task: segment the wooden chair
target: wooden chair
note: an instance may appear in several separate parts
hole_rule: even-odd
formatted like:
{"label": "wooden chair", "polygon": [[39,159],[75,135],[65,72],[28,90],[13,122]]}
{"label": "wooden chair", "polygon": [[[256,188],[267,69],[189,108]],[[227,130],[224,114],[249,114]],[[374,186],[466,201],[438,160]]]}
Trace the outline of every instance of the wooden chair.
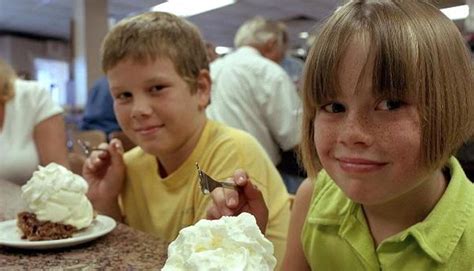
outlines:
{"label": "wooden chair", "polygon": [[291,211],[294,203],[295,197],[295,195],[293,194],[289,194],[290,208]]}
{"label": "wooden chair", "polygon": [[105,132],[98,130],[92,130],[84,131],[72,129],[73,130],[68,130],[68,144],[70,151],[68,154],[68,159],[71,170],[74,174],[82,175],[82,168],[84,163],[87,158],[83,150],[77,142],[79,139],[88,144],[92,147],[97,147],[100,143],[107,142],[107,138]]}
{"label": "wooden chair", "polygon": [[86,157],[84,154],[80,154],[72,152],[71,152],[69,153],[68,154],[68,159],[71,171],[76,174],[82,176],[82,171],[83,165],[86,159]]}

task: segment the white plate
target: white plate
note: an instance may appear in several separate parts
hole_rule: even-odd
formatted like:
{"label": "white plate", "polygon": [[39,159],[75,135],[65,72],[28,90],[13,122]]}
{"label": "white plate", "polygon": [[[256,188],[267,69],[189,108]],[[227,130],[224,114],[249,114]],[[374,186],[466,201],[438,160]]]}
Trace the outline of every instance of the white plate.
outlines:
{"label": "white plate", "polygon": [[16,220],[11,220],[0,222],[0,245],[3,245],[13,247],[31,249],[44,249],[66,247],[81,244],[90,241],[106,234],[113,230],[115,228],[116,224],[115,220],[109,217],[101,215],[98,215],[93,221],[91,225],[84,230],[74,234],[71,238],[57,240],[39,241],[30,241],[21,239],[21,232],[16,225]]}

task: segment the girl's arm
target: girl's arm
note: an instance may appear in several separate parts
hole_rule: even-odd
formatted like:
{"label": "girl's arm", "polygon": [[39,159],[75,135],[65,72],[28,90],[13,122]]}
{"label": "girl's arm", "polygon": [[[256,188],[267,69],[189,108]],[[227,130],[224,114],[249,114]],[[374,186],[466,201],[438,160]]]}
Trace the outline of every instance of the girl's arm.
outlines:
{"label": "girl's arm", "polygon": [[307,178],[300,186],[296,194],[291,213],[291,217],[288,234],[286,251],[282,267],[282,270],[311,270],[304,255],[301,239],[302,230],[310,204],[313,191],[313,183]]}

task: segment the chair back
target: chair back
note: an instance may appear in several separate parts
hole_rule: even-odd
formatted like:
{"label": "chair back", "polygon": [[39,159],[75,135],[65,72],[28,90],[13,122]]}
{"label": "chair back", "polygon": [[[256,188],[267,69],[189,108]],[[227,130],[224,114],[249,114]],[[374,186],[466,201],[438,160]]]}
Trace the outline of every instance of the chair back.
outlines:
{"label": "chair back", "polygon": [[79,175],[82,175],[82,168],[84,163],[87,158],[83,150],[77,141],[79,139],[87,143],[92,147],[97,147],[100,143],[107,142],[107,138],[105,132],[98,130],[90,130],[84,131],[72,129],[68,131],[68,145],[69,149],[68,158],[69,164],[72,172]]}

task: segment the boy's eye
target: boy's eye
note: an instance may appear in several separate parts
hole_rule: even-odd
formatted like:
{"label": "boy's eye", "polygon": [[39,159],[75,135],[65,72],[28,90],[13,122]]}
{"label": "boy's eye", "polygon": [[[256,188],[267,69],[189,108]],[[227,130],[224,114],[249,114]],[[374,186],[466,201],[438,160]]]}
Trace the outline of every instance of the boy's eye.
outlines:
{"label": "boy's eye", "polygon": [[334,103],[330,103],[323,106],[322,107],[323,110],[329,113],[338,113],[345,112],[345,106],[339,103],[332,102]]}
{"label": "boy's eye", "polygon": [[401,107],[404,103],[400,100],[383,100],[377,105],[377,109],[382,110],[395,110]]}
{"label": "boy's eye", "polygon": [[152,92],[158,92],[165,88],[165,86],[161,85],[154,85],[156,86],[152,86],[150,90]]}
{"label": "boy's eye", "polygon": [[117,94],[115,98],[120,101],[125,101],[131,98],[132,98],[132,94],[129,92],[122,92],[122,93]]}

